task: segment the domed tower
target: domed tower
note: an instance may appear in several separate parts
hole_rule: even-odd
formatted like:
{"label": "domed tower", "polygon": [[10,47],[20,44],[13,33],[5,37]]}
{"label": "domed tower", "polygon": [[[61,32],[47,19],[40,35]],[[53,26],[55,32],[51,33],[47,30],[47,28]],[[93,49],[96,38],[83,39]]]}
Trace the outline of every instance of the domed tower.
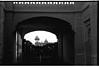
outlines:
{"label": "domed tower", "polygon": [[45,38],[44,44],[48,44],[48,40],[46,39]]}
{"label": "domed tower", "polygon": [[39,46],[39,40],[40,40],[38,36],[36,36],[35,39],[36,42],[35,43],[36,46]]}

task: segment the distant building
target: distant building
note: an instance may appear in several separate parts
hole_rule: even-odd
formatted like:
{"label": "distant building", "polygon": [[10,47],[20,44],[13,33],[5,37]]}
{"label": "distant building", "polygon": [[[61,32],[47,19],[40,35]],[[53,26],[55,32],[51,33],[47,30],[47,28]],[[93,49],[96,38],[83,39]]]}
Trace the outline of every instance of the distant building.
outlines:
{"label": "distant building", "polygon": [[48,40],[46,38],[44,42],[46,44],[48,44]]}
{"label": "distant building", "polygon": [[36,36],[35,39],[35,41],[39,41],[40,40],[38,36]]}
{"label": "distant building", "polygon": [[38,36],[36,36],[35,39],[36,43],[35,41],[35,46],[43,46],[47,44],[48,44],[48,40],[46,38],[44,42],[39,42],[39,40],[40,40]]}

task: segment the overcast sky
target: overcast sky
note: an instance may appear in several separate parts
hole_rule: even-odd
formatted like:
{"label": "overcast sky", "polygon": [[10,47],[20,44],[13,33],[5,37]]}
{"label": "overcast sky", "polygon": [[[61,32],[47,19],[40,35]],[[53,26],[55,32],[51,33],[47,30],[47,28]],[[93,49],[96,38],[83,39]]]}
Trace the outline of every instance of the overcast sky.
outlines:
{"label": "overcast sky", "polygon": [[38,41],[40,42],[44,42],[46,38],[48,41],[48,42],[53,43],[53,42],[57,42],[58,40],[56,35],[50,32],[44,31],[34,31],[32,32],[27,33],[24,37],[24,39],[28,40],[33,44],[35,44],[35,37],[38,36],[40,40]]}

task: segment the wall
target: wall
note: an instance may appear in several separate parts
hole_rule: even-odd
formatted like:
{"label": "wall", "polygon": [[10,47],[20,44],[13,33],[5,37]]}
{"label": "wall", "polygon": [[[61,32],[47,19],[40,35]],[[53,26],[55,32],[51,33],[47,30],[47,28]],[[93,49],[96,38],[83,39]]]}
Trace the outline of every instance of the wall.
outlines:
{"label": "wall", "polygon": [[83,12],[82,10],[82,14],[81,17],[82,15],[82,19],[83,33],[83,37],[84,49],[85,53],[84,51],[86,62],[84,63],[89,64],[97,64],[97,2],[90,2],[88,7],[87,5],[87,7]]}
{"label": "wall", "polygon": [[2,59],[3,49],[2,50],[3,46],[3,29],[4,17],[4,9],[3,8],[4,6],[2,2],[0,4],[0,65],[2,63]]}
{"label": "wall", "polygon": [[63,41],[62,39],[63,47],[63,55],[64,63],[67,63],[73,65],[71,64],[75,64],[74,60],[75,58],[75,51],[74,47],[75,49],[74,42],[74,32],[70,32],[72,31],[70,29],[68,33],[63,33]]}
{"label": "wall", "polygon": [[94,2],[90,4],[90,12],[91,10],[90,14],[91,22],[90,20],[92,30],[91,31],[91,41],[90,41],[92,45],[90,46],[92,47],[91,50],[92,51],[91,56],[91,60],[92,64],[95,64],[96,66],[97,62],[97,2]]}
{"label": "wall", "polygon": [[[20,22],[27,19],[34,17],[43,16],[53,17],[57,18],[62,19],[68,22],[72,25],[72,26],[74,30],[74,26],[73,25],[75,24],[74,20],[74,16],[73,18],[74,14],[72,13],[63,13],[59,12],[61,13],[57,13],[51,12],[52,13],[48,12],[32,12],[28,13],[30,12],[24,13],[25,12],[21,13],[23,12],[17,12],[19,13],[15,13],[14,16],[14,22],[16,26],[19,22]],[[72,20],[71,21],[71,19],[72,19]]]}

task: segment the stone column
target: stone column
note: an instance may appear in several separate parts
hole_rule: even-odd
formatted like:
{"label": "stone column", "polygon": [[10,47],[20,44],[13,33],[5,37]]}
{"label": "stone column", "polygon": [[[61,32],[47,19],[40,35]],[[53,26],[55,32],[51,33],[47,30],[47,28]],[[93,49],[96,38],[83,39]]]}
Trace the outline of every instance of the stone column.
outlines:
{"label": "stone column", "polygon": [[62,36],[59,32],[58,39],[58,56],[60,61],[61,61],[63,56],[62,55],[62,51],[63,53],[62,49],[63,45],[62,44]]}
{"label": "stone column", "polygon": [[90,3],[90,17],[91,19],[90,18],[91,28],[91,64],[96,65],[97,63],[97,2],[94,2]]}
{"label": "stone column", "polygon": [[0,64],[2,64],[2,56],[3,54],[2,55],[3,51],[3,29],[4,17],[4,16],[3,3],[4,2],[0,2]]}
{"label": "stone column", "polygon": [[85,53],[84,49],[83,36],[83,28],[81,18],[81,13],[76,13],[75,16],[75,64],[78,65],[84,65],[85,63]]}

